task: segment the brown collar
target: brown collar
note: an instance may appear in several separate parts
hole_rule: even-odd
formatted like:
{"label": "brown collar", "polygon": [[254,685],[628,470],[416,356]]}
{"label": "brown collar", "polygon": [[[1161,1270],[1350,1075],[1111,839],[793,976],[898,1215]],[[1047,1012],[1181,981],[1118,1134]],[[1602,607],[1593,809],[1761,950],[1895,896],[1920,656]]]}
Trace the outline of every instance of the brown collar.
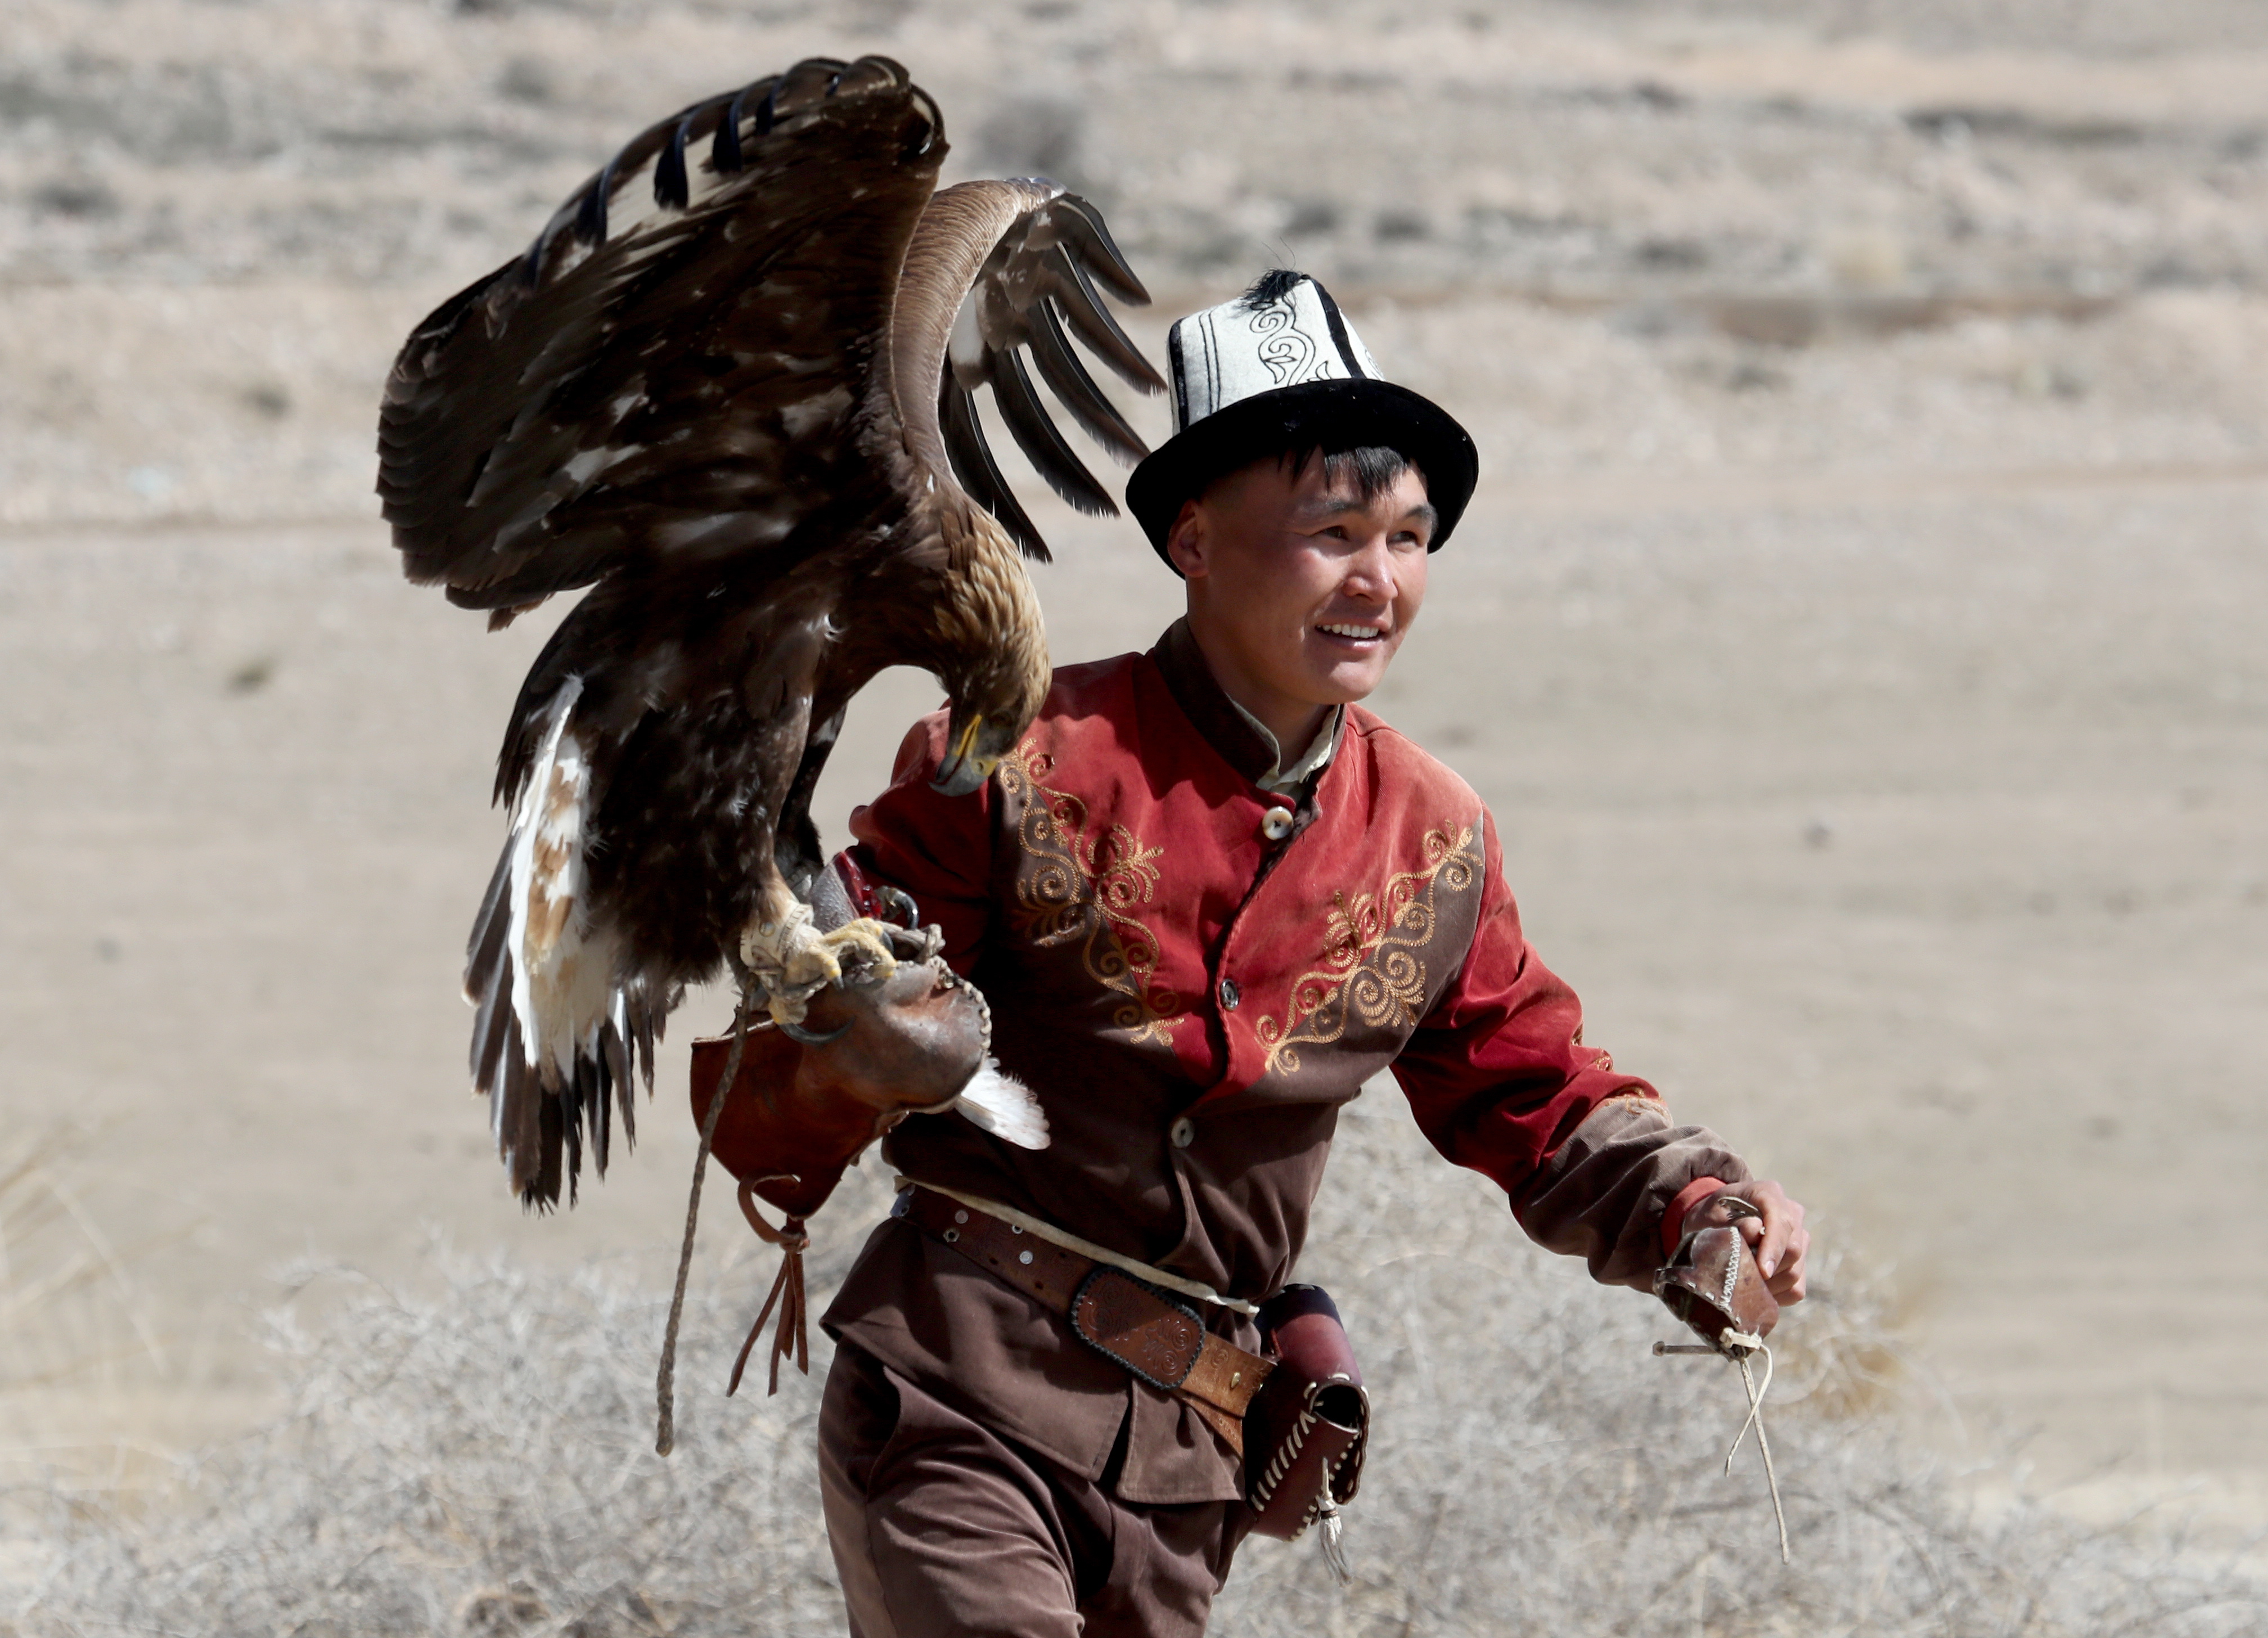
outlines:
{"label": "brown collar", "polygon": [[1278,751],[1258,734],[1216,681],[1185,618],[1175,620],[1150,653],[1174,699],[1198,731],[1247,781],[1256,783],[1276,769]]}

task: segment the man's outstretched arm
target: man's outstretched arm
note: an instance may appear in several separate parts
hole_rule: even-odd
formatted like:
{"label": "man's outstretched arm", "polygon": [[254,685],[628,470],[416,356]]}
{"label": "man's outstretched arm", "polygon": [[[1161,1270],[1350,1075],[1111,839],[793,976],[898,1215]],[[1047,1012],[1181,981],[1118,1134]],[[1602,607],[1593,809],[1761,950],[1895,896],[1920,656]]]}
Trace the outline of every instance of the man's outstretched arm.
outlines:
{"label": "man's outstretched arm", "polygon": [[1462,967],[1393,1066],[1423,1133],[1448,1160],[1486,1174],[1506,1189],[1522,1228],[1548,1250],[1584,1258],[1598,1280],[1646,1289],[1697,1209],[1726,1213],[1711,1203],[1720,1194],[1749,1200],[1763,1215],[1740,1222],[1778,1301],[1801,1300],[1808,1245],[1802,1210],[1776,1183],[1755,1179],[1736,1152],[1706,1127],[1675,1125],[1653,1087],[1616,1068],[1609,1053],[1583,1044],[1580,1002],[1528,946],[1504,874],[1492,820],[1485,823],[1484,900],[1473,944]]}

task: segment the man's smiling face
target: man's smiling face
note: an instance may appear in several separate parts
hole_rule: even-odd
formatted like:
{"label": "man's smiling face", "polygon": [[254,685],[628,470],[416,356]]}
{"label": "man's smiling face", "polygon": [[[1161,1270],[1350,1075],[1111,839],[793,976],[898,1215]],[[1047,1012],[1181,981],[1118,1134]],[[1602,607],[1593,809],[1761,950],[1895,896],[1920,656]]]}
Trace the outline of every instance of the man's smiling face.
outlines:
{"label": "man's smiling face", "polygon": [[1329,707],[1364,698],[1378,687],[1422,602],[1436,516],[1418,469],[1410,467],[1366,499],[1350,466],[1316,457],[1295,473],[1289,460],[1259,462],[1220,479],[1183,506],[1167,539],[1168,554],[1187,581],[1190,626],[1221,687],[1274,732],[1285,755],[1295,756],[1312,739]]}

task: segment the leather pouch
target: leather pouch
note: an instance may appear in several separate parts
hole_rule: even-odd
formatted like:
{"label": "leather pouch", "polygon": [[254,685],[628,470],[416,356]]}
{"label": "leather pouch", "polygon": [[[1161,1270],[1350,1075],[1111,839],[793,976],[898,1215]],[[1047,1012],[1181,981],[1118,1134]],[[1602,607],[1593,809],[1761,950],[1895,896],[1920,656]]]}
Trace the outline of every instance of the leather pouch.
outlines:
{"label": "leather pouch", "polygon": [[1327,1293],[1318,1287],[1294,1284],[1262,1307],[1263,1352],[1275,1365],[1244,1416],[1245,1486],[1250,1531],[1282,1539],[1296,1539],[1318,1518],[1353,1498],[1359,1486],[1370,1415],[1366,1392],[1338,1311]]}

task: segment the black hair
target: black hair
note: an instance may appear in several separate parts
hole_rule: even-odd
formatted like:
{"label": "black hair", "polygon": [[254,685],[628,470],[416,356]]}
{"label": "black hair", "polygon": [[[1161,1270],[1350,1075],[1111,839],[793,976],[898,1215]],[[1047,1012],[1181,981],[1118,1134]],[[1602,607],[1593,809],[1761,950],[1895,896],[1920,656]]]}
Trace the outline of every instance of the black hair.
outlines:
{"label": "black hair", "polygon": [[1335,451],[1317,446],[1285,452],[1278,459],[1295,480],[1303,475],[1308,465],[1320,457],[1327,483],[1331,485],[1350,484],[1366,504],[1373,501],[1392,488],[1406,472],[1416,471],[1423,482],[1425,473],[1398,450],[1382,446],[1366,446]]}
{"label": "black hair", "polygon": [[1273,451],[1247,452],[1207,477],[1190,492],[1196,498],[1221,481],[1252,466],[1272,463],[1283,468],[1295,482],[1319,459],[1329,486],[1351,486],[1366,505],[1391,489],[1406,472],[1416,472],[1423,482],[1424,470],[1401,452],[1389,446],[1372,445],[1335,448],[1322,444],[1309,443]]}

